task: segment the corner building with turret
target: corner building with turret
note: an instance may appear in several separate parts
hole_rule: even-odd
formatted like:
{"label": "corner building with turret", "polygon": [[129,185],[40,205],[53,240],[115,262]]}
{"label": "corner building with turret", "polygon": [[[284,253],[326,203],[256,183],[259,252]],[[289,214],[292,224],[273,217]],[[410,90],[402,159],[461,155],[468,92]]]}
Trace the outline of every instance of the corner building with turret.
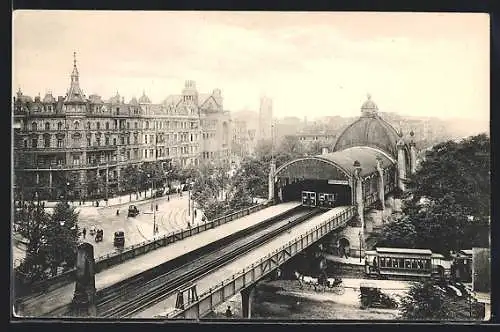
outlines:
{"label": "corner building with turret", "polygon": [[[93,94],[87,97],[80,86],[80,78],[75,52],[69,88],[65,96],[54,97],[50,91],[43,98],[26,96],[19,89],[13,99],[14,173],[14,193],[27,192],[42,199],[59,199],[63,188],[67,185],[73,199],[87,198],[93,195],[106,196],[121,192],[121,173],[126,166],[156,161],[176,164],[180,167],[194,167],[202,163],[221,159],[228,161],[230,153],[229,137],[231,122],[229,112],[223,110],[221,90],[216,89],[210,94],[199,94],[194,81],[186,81],[184,89],[180,95],[171,95],[162,102],[155,105],[145,93],[137,100],[134,96],[128,103],[119,93],[105,101],[101,96]],[[97,180],[103,181],[106,193],[90,184]],[[28,200],[34,197],[23,197]]]}

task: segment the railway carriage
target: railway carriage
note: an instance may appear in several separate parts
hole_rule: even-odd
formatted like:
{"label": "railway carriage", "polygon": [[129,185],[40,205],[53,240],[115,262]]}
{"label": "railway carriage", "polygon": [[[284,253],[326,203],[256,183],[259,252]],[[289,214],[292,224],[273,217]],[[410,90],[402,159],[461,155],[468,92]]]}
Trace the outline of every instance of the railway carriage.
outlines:
{"label": "railway carriage", "polygon": [[310,191],[302,191],[302,206],[315,207],[331,208],[335,207],[337,199],[337,194],[333,193],[318,193]]}
{"label": "railway carriage", "polygon": [[317,206],[317,202],[316,198],[317,198],[316,192],[308,191],[302,191],[302,205],[305,206],[311,207],[315,207]]}

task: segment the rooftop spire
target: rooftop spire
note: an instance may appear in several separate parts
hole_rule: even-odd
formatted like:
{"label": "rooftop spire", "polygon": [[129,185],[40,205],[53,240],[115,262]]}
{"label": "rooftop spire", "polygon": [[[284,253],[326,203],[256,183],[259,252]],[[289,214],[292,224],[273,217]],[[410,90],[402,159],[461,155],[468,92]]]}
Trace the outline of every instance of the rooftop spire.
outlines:
{"label": "rooftop spire", "polygon": [[66,101],[83,101],[84,99],[83,93],[80,88],[79,85],[79,75],[77,67],[76,54],[76,52],[73,52],[73,70],[71,76],[71,83],[70,88],[66,97]]}

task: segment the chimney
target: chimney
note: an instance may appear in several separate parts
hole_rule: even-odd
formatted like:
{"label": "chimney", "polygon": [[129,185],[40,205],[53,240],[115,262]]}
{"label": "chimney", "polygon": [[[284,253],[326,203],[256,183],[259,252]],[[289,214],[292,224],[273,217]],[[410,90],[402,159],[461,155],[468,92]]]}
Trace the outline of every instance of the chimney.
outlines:
{"label": "chimney", "polygon": [[329,151],[327,147],[323,147],[322,150],[322,154],[325,155],[323,154],[328,154],[329,152]]}

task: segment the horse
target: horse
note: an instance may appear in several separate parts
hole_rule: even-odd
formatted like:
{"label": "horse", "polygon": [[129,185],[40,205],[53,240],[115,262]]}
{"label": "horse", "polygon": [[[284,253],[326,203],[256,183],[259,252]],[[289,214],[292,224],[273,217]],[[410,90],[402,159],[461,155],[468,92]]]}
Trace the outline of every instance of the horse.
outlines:
{"label": "horse", "polygon": [[325,289],[325,285],[321,285],[319,282],[319,278],[315,278],[308,276],[302,275],[296,271],[295,274],[299,282],[301,290],[302,289],[303,289],[305,285],[314,287],[314,291],[317,291],[318,288],[322,286],[323,287],[322,291],[326,290]]}

